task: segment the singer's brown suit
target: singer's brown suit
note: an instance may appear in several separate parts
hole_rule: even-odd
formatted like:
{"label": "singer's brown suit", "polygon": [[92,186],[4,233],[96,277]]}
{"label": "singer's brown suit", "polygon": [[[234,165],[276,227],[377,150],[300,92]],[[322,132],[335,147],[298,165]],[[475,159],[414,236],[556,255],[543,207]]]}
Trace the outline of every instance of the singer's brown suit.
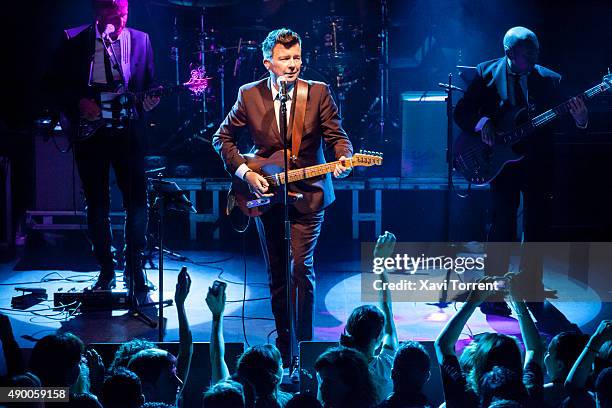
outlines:
{"label": "singer's brown suit", "polygon": [[[315,277],[313,263],[314,250],[320,231],[325,208],[335,200],[330,174],[290,184],[290,190],[304,195],[290,210],[293,267],[292,272],[294,295],[291,299],[297,299],[296,338],[300,341],[312,339],[313,325]],[[269,78],[241,86],[236,102],[213,138],[213,145],[222,158],[228,172],[233,175],[241,164],[246,162],[239,152],[236,142],[240,129],[248,128],[254,147],[250,152],[266,157],[283,148],[283,142],[279,132]],[[337,107],[326,84],[308,80],[309,87],[301,146],[299,152],[292,152],[299,157],[291,168],[299,168],[325,163],[323,151],[324,144],[334,149],[335,158],[352,156],[352,145],[342,126]],[[278,333],[277,344],[283,355],[283,361],[287,364],[289,340],[286,291],[283,216],[282,205],[274,207],[256,220],[260,241],[268,269],[273,312]],[[291,113],[288,127],[288,139],[290,142],[293,118]],[[296,104],[292,102],[292,110]]]}

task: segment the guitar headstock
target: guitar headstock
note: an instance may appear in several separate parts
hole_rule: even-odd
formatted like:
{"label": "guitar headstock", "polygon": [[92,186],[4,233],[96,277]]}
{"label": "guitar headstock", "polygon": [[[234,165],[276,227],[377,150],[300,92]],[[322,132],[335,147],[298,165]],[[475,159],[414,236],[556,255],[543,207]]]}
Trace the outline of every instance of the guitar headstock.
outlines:
{"label": "guitar headstock", "polygon": [[603,76],[602,83],[606,84],[608,86],[608,90],[611,86],[612,88],[612,72],[611,74],[609,68],[608,70],[608,74]]}
{"label": "guitar headstock", "polygon": [[205,67],[199,67],[191,71],[191,76],[188,82],[184,83],[183,86],[190,90],[194,95],[200,95],[204,93],[208,86],[208,81],[212,77],[206,77]]}
{"label": "guitar headstock", "polygon": [[376,152],[364,150],[360,150],[360,152],[354,155],[351,160],[352,160],[354,166],[367,166],[382,165],[383,158],[383,154],[380,152]]}

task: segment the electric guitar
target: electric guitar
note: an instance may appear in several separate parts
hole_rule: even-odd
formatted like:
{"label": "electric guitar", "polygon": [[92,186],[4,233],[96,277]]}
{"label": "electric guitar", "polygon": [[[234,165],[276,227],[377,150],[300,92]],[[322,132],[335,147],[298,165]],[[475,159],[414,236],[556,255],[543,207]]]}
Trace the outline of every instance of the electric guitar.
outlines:
{"label": "electric guitar", "polygon": [[120,124],[128,118],[127,111],[137,104],[141,105],[145,97],[158,97],[170,95],[181,92],[189,92],[195,95],[201,95],[208,86],[208,81],[211,77],[205,77],[204,70],[200,69],[191,70],[191,77],[188,82],[182,84],[169,87],[158,87],[145,92],[105,92],[104,97],[103,106],[110,106],[105,111],[112,113],[113,118],[109,119],[101,118],[91,121],[81,118],[76,119],[61,112],[59,119],[60,126],[72,142],[78,142],[86,140],[95,135],[98,130],[110,123]]}
{"label": "electric guitar", "polygon": [[[259,198],[249,190],[249,184],[235,176],[232,179],[232,185],[229,191],[226,211],[228,216],[236,207],[246,215],[252,217],[260,216],[274,204],[282,203],[284,199],[284,188],[287,183],[285,179],[283,150],[278,150],[267,159],[253,154],[244,155],[248,167],[253,171],[261,175],[268,181],[269,187],[268,193],[273,193],[275,196]],[[323,175],[334,171],[337,163],[350,168],[361,166],[367,166],[382,165],[382,154],[364,151],[356,154],[351,158],[340,161],[335,161],[297,169],[288,170],[288,182],[291,183]],[[292,204],[302,198],[300,193],[289,192],[289,199]]]}
{"label": "electric guitar", "polygon": [[[495,136],[493,145],[489,146],[481,140],[481,135],[477,132],[461,132],[455,140],[453,148],[453,160],[454,168],[470,183],[476,185],[484,185],[490,183],[501,171],[507,163],[519,161],[524,157],[512,151],[512,146],[532,133],[537,129],[569,111],[569,100],[531,119],[525,120],[528,108],[522,107],[509,109],[495,121],[495,127],[499,130]],[[601,83],[589,89],[578,96],[588,100],[612,88],[612,74],[605,75]]]}

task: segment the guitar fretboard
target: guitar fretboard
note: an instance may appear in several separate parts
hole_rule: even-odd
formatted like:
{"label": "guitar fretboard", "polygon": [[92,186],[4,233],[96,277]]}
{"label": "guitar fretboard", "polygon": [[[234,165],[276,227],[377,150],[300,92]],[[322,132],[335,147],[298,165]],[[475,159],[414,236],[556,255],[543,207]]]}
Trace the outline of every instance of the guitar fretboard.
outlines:
{"label": "guitar fretboard", "polygon": [[[533,118],[528,122],[509,132],[503,135],[505,142],[509,144],[516,142],[531,133],[535,129],[548,123],[565,113],[569,112],[569,100]],[[578,95],[586,99],[590,99],[610,89],[611,87],[607,82],[603,82]]]}
{"label": "guitar fretboard", "polygon": [[[289,183],[290,183],[318,176],[333,172],[337,164],[343,164],[339,161],[330,162],[322,164],[299,169],[289,170],[288,175]],[[266,177],[267,180],[277,184],[285,184],[285,172]],[[344,163],[344,167],[354,167],[353,160],[347,158]]]}

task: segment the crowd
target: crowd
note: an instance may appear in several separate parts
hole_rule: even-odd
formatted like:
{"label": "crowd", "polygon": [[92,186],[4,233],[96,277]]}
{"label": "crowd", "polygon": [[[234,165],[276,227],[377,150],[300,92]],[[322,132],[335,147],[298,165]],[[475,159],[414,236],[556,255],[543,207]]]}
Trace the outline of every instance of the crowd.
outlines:
{"label": "crowd", "polygon": [[[395,329],[390,292],[381,290],[379,305],[366,305],[355,308],[349,317],[338,345],[320,354],[315,364],[318,395],[294,394],[282,390],[283,366],[280,351],[272,344],[257,345],[247,348],[237,361],[235,372],[231,373],[226,362],[223,323],[226,295],[224,290],[209,290],[205,301],[212,314],[210,348],[211,384],[201,384],[203,395],[198,405],[204,408],[324,407],[329,408],[371,408],[430,407],[425,388],[432,374],[432,358],[437,360],[443,386],[439,391],[447,408],[464,407],[485,408],[612,407],[612,320],[603,320],[591,336],[576,332],[561,332],[546,343],[541,338],[526,303],[521,299],[515,277],[508,276],[509,286],[508,298],[519,324],[522,342],[511,336],[492,332],[475,335],[460,355],[456,354],[458,340],[473,312],[491,294],[486,291],[472,291],[459,310],[447,323],[435,341],[435,356],[431,356],[419,342],[407,340],[400,342]],[[188,274],[182,274],[176,286],[175,298],[179,319],[179,351],[177,357],[148,341],[135,339],[120,345],[110,366],[105,367],[98,352],[70,333],[58,333],[45,336],[34,345],[28,364],[24,363],[8,318],[0,314],[0,336],[6,369],[4,386],[35,387],[69,387],[71,400],[67,403],[20,403],[16,406],[40,406],[138,408],[188,407],[183,397],[184,384],[201,380],[190,375],[193,342],[184,306],[190,290],[191,281]],[[388,231],[378,239],[374,255],[378,257],[392,256],[396,238]],[[389,279],[384,272],[381,279]]]}

